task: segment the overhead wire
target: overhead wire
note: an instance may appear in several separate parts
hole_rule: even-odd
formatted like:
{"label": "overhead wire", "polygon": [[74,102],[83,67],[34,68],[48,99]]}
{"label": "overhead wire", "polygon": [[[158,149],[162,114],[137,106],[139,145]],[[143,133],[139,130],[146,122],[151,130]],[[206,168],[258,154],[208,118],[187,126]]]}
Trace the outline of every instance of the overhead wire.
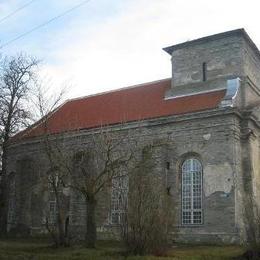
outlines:
{"label": "overhead wire", "polygon": [[4,22],[6,20],[13,16],[20,11],[24,9],[30,5],[34,2],[38,0],[32,0],[28,2],[18,8],[2,18],[0,18],[0,24]]}
{"label": "overhead wire", "polygon": [[0,48],[1,49],[14,42],[39,29],[51,23],[56,20],[57,20],[62,17],[86,4],[90,2],[92,0],[86,0],[84,1],[83,1],[69,9],[54,17],[39,25],[34,27],[30,30],[25,32],[10,40],[1,45]]}

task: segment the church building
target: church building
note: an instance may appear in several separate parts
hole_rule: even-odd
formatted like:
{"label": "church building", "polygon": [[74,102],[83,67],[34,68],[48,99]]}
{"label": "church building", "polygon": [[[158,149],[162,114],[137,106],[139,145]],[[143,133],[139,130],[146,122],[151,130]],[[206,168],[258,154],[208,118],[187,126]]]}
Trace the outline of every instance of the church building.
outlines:
{"label": "church building", "polygon": [[[108,129],[119,136],[126,131],[137,141],[137,146],[143,147],[153,141],[162,140],[164,144],[156,150],[154,167],[150,172],[160,177],[172,199],[172,208],[175,212],[173,233],[178,233],[177,240],[185,242],[216,243],[241,243],[247,240],[252,220],[248,220],[248,211],[252,210],[253,216],[260,201],[260,52],[244,29],[238,29],[170,46],[163,49],[171,57],[172,77],[156,81],[80,98],[68,100],[48,116],[48,135],[61,141],[63,149],[69,153],[84,149],[93,133],[97,133],[101,128]],[[42,177],[49,167],[43,147],[44,126],[41,120],[33,126],[17,134],[10,143],[8,149],[9,196],[8,229],[11,232],[20,226],[27,227],[29,234],[44,233],[44,217],[49,216],[49,222],[55,222],[55,200],[43,186]],[[112,189],[100,194],[96,212],[98,237],[103,238],[110,236],[114,228],[120,224],[120,219],[125,210],[120,208],[118,192]],[[64,196],[64,214],[68,216],[70,229],[80,232],[84,227],[86,210],[81,198],[75,193],[66,188],[62,192]],[[119,187],[130,193],[126,182]],[[123,143],[120,149],[128,149],[128,144]]]}

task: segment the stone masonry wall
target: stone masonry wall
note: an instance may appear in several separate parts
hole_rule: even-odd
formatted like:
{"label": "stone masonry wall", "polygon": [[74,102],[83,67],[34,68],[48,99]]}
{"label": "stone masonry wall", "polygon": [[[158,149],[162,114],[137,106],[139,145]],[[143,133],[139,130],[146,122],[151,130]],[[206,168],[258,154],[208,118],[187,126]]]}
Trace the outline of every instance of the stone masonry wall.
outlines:
{"label": "stone masonry wall", "polygon": [[[166,93],[166,98],[170,98],[175,96],[188,95],[198,92],[209,91],[216,89],[225,89],[227,84],[227,79],[236,78],[238,77],[242,80],[237,105],[241,107],[251,107],[260,103],[260,78],[259,74],[260,66],[260,55],[243,33],[239,34],[235,34],[220,38],[211,38],[198,43],[191,43],[185,46],[178,48],[172,52],[172,89]],[[203,81],[203,63],[206,63],[206,81]]]}
{"label": "stone masonry wall", "polygon": [[184,85],[198,82],[202,82],[202,66],[203,62],[207,62],[207,80],[215,79],[220,78],[237,77],[242,74],[243,69],[241,61],[242,59],[242,38],[238,36],[231,36],[213,41],[211,40],[207,42],[190,46],[173,51],[172,56],[172,75],[173,87],[176,87],[180,85]]}
{"label": "stone masonry wall", "polygon": [[[163,182],[169,187],[172,198],[172,206],[176,214],[175,220],[178,236],[172,234],[172,239],[190,242],[217,242],[234,243],[240,241],[239,223],[240,219],[236,219],[236,182],[238,167],[235,152],[237,141],[234,135],[237,125],[236,116],[227,109],[220,109],[216,111],[196,113],[184,116],[179,116],[143,121],[141,127],[134,123],[126,125],[124,130],[117,131],[118,135],[124,131],[129,131],[132,140],[137,140],[140,148],[156,140],[167,140],[168,144],[167,148],[159,149],[156,153],[156,169],[152,170],[160,175]],[[180,168],[184,158],[195,155],[200,159],[203,166],[203,224],[195,226],[182,226],[181,221],[181,175]],[[18,200],[26,202],[24,206],[18,206],[16,210],[17,214],[17,220],[30,228],[44,232],[44,227],[41,221],[41,217],[46,210],[48,202],[48,196],[41,196],[42,192],[40,178],[38,177],[38,182],[24,192],[22,186]],[[28,169],[27,167],[13,169],[13,165],[15,165],[25,158],[30,158],[35,168],[32,172],[37,176],[43,176],[48,167],[41,142],[35,141],[9,146],[9,172],[16,172],[17,179],[25,179],[31,186],[31,179],[27,177]],[[101,238],[111,237],[118,228],[110,226],[110,201],[111,197],[109,184],[99,195],[97,212],[98,230]],[[66,192],[71,195],[67,207],[69,212],[71,228],[80,232],[84,231],[84,205],[81,198],[75,194]],[[68,151],[76,151],[85,147],[91,131],[84,131],[65,135],[63,147],[67,147]],[[113,126],[115,131],[121,127]],[[170,169],[166,168],[167,163]],[[32,203],[37,199],[37,203]]]}

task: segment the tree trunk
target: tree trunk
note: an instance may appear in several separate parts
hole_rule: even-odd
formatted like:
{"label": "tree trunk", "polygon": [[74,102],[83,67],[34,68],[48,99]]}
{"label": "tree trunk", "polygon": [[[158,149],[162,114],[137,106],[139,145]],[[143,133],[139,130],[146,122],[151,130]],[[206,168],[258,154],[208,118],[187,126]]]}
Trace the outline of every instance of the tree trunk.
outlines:
{"label": "tree trunk", "polygon": [[59,245],[61,246],[65,246],[66,244],[65,234],[64,229],[65,227],[64,222],[59,212],[58,214],[58,237]]}
{"label": "tree trunk", "polygon": [[96,222],[95,215],[96,205],[96,201],[94,197],[90,197],[92,198],[86,198],[86,233],[85,240],[87,249],[88,248],[95,248],[96,240]]}
{"label": "tree trunk", "polygon": [[59,246],[66,246],[65,230],[65,226],[64,219],[62,215],[61,208],[61,201],[57,190],[56,192],[55,190],[56,196],[57,207],[58,211],[57,218],[58,236]]}

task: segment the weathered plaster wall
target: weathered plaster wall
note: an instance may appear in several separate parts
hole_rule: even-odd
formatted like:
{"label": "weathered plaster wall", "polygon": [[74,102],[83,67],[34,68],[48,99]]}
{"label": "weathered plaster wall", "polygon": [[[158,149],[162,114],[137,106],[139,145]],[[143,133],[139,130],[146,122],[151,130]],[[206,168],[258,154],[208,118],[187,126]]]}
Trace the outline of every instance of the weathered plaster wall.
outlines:
{"label": "weathered plaster wall", "polygon": [[[178,197],[178,212],[180,212],[181,204],[181,179],[179,165],[183,156],[192,152],[200,156],[204,168],[203,173],[203,179],[204,195],[203,199],[204,207],[204,225],[195,227],[182,227],[179,213],[178,218],[179,222],[177,223],[180,232],[185,239],[198,241],[202,240],[207,241],[210,234],[212,240],[219,241],[227,239],[235,242],[236,238],[235,208],[234,195],[234,180],[235,170],[233,146],[234,146],[233,127],[231,118],[220,118],[222,117],[209,120],[211,122],[210,126],[204,125],[202,120],[199,124],[201,128],[196,129],[191,126],[186,126],[186,129],[181,136],[176,138],[177,133],[173,134],[177,149],[173,152],[176,156],[173,162],[172,176],[175,176],[175,186],[177,186],[177,193],[174,195]],[[219,178],[217,180],[216,172]],[[177,164],[177,169],[175,168]]]}
{"label": "weathered plaster wall", "polygon": [[227,194],[231,193],[233,186],[234,188],[233,172],[232,168],[230,164],[226,162],[224,162],[224,163],[216,165],[207,165],[204,169],[204,175],[205,183],[204,181],[205,196],[207,197],[216,192],[224,192],[224,197],[226,193]]}
{"label": "weathered plaster wall", "polygon": [[[182,117],[171,117],[163,119],[143,122],[143,127],[138,127],[134,123],[127,126],[133,140],[138,140],[138,146],[143,147],[155,140],[167,140],[169,146],[157,150],[154,159],[156,166],[152,171],[162,177],[157,180],[167,184],[170,189],[173,203],[172,207],[176,212],[176,226],[179,234],[177,239],[187,241],[237,242],[239,239],[235,219],[235,181],[236,167],[234,157],[234,151],[235,139],[233,138],[234,124],[232,119],[234,115],[228,114],[226,109],[219,112],[209,112],[199,113]],[[181,177],[180,166],[184,158],[193,154],[198,155],[203,165],[203,224],[195,227],[184,227],[181,223]],[[42,217],[46,214],[48,197],[40,187],[42,183],[37,183],[24,194],[21,189],[20,198],[26,201],[25,206],[19,206],[17,212],[18,220],[29,227],[34,227],[35,230],[43,228]],[[19,161],[25,156],[33,161],[35,165],[35,174],[42,176],[48,168],[42,145],[37,142],[33,144],[26,143],[16,146],[10,147],[9,163]],[[111,230],[109,210],[110,206],[110,187],[108,187],[100,194],[97,211],[98,229],[102,233],[102,237],[107,236]],[[84,221],[85,207],[83,202],[76,194],[72,192],[67,206],[69,213],[72,229],[80,234],[84,229]],[[65,145],[71,152],[87,146],[89,136],[87,131],[76,134],[77,136],[69,135],[63,140]],[[16,171],[18,177],[26,180],[27,167]],[[167,161],[170,165],[170,170],[165,169]],[[13,163],[11,163],[9,168],[11,172]],[[38,201],[37,206],[33,201]]]}
{"label": "weathered plaster wall", "polygon": [[239,138],[236,147],[236,157],[238,169],[238,175],[236,181],[236,221],[240,232],[241,242],[247,242],[253,239],[254,241],[254,235],[256,234],[258,227],[256,224],[257,220],[256,207],[259,202],[258,195],[259,197],[259,127],[255,121],[250,119],[250,113],[244,114],[239,123]]}

